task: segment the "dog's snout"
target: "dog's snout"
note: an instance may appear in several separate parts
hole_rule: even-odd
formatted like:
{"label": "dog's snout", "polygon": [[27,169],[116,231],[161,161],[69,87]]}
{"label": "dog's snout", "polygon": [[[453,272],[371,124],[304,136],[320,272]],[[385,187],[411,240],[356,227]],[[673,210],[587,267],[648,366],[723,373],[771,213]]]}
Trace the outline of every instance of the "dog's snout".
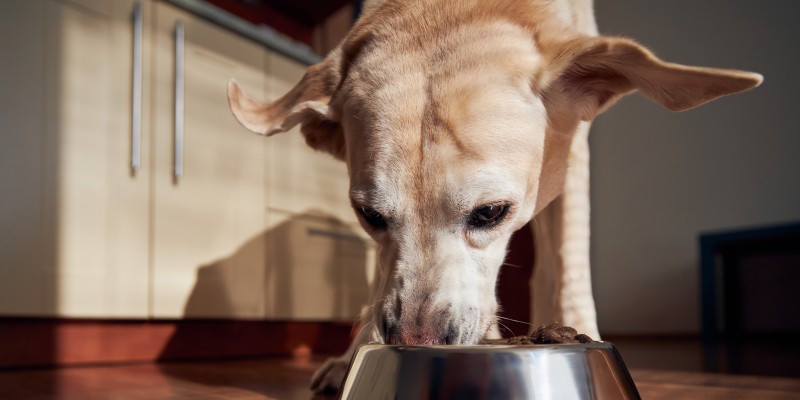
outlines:
{"label": "dog's snout", "polygon": [[401,345],[439,345],[452,343],[449,339],[451,336],[447,329],[440,329],[435,326],[422,326],[402,327],[398,325],[390,325],[387,336],[387,340],[389,344]]}
{"label": "dog's snout", "polygon": [[431,345],[472,344],[478,341],[485,332],[482,314],[477,306],[460,305],[455,307],[453,303],[435,304],[424,301],[420,304],[407,300],[402,302],[402,308],[399,302],[388,302],[383,314],[379,317],[385,343],[396,345]]}
{"label": "dog's snout", "polygon": [[435,307],[429,303],[427,298],[419,304],[402,300],[400,296],[396,296],[392,306],[383,316],[383,327],[386,342],[390,344],[417,345],[435,345],[446,344],[451,336],[449,323],[450,315],[445,311],[447,307]]}

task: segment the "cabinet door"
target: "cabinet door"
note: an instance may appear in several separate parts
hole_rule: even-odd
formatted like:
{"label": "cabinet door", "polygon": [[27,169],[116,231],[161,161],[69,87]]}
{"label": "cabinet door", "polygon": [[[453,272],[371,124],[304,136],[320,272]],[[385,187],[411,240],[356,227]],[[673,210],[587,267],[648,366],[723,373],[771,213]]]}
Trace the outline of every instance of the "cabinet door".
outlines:
{"label": "cabinet door", "polygon": [[[40,153],[27,162],[36,161],[37,167],[17,171],[41,185],[37,190],[14,194],[29,197],[31,215],[19,214],[27,230],[39,228],[41,235],[23,246],[33,257],[11,266],[15,271],[8,283],[17,301],[4,307],[10,313],[89,317],[142,317],[147,315],[148,265],[147,247],[148,185],[146,177],[131,175],[131,119],[133,32],[132,24],[133,0],[111,2],[63,2],[55,1],[3,2],[4,7],[37,7],[37,14],[19,21],[31,23],[42,30],[17,45],[22,53],[40,53],[17,80],[31,83],[29,89],[21,88],[22,99],[30,99],[30,90],[41,84],[42,102],[34,116],[23,113],[10,116],[15,120],[33,119],[26,128],[32,130],[25,141],[41,139]],[[40,77],[25,80],[25,74],[40,72]],[[144,17],[149,16],[149,3],[144,2]]]}
{"label": "cabinet door", "polygon": [[[153,107],[156,118],[153,153],[155,158],[153,215],[153,282],[152,291],[153,317],[260,317],[264,315],[263,292],[265,264],[266,176],[265,155],[269,141],[242,128],[229,111],[226,94],[228,79],[235,78],[255,96],[262,96],[266,87],[265,53],[261,46],[173,7],[159,2],[155,30],[155,96]],[[184,68],[176,70],[176,46],[180,46],[180,38],[176,38],[176,24],[183,24]],[[175,82],[184,75],[184,115],[176,110]],[[175,118],[182,119],[184,125],[182,154],[174,154],[180,143],[175,137]],[[182,156],[183,175],[176,177],[173,169]]]}
{"label": "cabinet door", "polygon": [[351,321],[359,317],[363,307],[367,305],[369,298],[368,272],[374,262],[374,245],[360,230],[338,220],[321,214],[307,213],[287,216],[281,213],[270,213],[270,227],[268,236],[269,266],[265,289],[266,316],[270,318],[285,320],[330,320]]}
{"label": "cabinet door", "polygon": [[[272,148],[269,158],[269,168],[270,208],[273,212],[288,214],[302,214],[306,213],[321,214],[358,226],[357,218],[351,207],[349,199],[349,180],[346,165],[342,162],[325,153],[315,151],[307,145],[297,126],[290,131],[270,137]],[[268,100],[277,98],[289,91],[303,77],[306,67],[275,53],[269,53],[271,82]]]}

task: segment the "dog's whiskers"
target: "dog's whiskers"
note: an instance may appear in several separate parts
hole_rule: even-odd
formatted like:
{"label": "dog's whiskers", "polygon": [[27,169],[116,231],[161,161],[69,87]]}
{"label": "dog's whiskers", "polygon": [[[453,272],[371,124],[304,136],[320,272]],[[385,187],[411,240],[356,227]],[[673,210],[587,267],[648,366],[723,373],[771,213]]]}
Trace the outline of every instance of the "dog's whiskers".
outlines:
{"label": "dog's whiskers", "polygon": [[[388,333],[387,329],[386,324],[383,323],[379,325],[374,319],[371,322],[373,326],[374,331],[378,337],[380,343],[385,343]],[[378,306],[385,302],[385,299],[381,298],[376,300],[374,304],[368,306],[367,310],[364,316],[368,315],[374,317],[374,314],[371,312]]]}
{"label": "dog's whiskers", "polygon": [[380,305],[385,299],[379,299],[374,303],[367,306],[362,312],[360,316],[356,321],[353,327],[354,330],[358,326],[359,332],[365,330],[371,331],[370,337],[372,342],[384,343],[385,332],[381,336],[381,331],[374,319],[374,313],[375,307]]}
{"label": "dog's whiskers", "polygon": [[511,329],[506,325],[499,321],[496,321],[496,323],[500,326],[504,328],[509,332],[510,332],[512,336],[516,336],[512,329]]}
{"label": "dog's whiskers", "polygon": [[373,306],[369,306],[366,310],[363,311],[359,317],[355,322],[354,327],[357,325],[359,326],[363,326],[367,320],[368,319],[372,317],[372,310],[371,310]]}
{"label": "dog's whiskers", "polygon": [[526,325],[531,326],[532,324],[522,321],[509,318],[506,317],[496,316],[496,318],[501,319],[502,319],[514,322],[519,323]]}

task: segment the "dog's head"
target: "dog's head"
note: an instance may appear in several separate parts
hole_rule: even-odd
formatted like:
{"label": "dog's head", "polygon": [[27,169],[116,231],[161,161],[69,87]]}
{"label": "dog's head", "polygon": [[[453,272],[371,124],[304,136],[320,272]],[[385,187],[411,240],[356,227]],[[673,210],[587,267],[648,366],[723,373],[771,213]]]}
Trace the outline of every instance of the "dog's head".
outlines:
{"label": "dog's head", "polygon": [[379,300],[373,308],[374,340],[407,344],[474,343],[483,338],[497,310],[495,291],[496,280],[511,234],[561,193],[573,133],[625,94],[637,90],[672,111],[686,110],[718,97],[755,87],[762,81],[758,74],[664,63],[636,42],[620,38],[582,36],[563,27],[546,26],[547,16],[526,17],[526,12],[498,9],[444,13],[431,9],[401,10],[391,4],[371,12],[359,22],[340,47],[319,64],[310,67],[301,82],[287,94],[270,104],[260,104],[244,95],[233,82],[228,93],[233,112],[244,126],[265,136],[283,132],[298,124],[309,145],[348,163],[352,205],[364,227],[379,244],[382,273],[378,286]]}

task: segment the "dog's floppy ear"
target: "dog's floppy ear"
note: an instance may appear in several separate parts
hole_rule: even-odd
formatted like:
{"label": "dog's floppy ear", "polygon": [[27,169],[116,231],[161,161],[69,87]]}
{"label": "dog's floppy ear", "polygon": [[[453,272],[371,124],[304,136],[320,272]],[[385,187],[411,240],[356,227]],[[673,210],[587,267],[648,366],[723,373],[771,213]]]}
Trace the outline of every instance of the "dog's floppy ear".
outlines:
{"label": "dog's floppy ear", "polygon": [[256,133],[268,136],[287,131],[301,123],[301,131],[309,146],[317,150],[328,152],[338,159],[343,160],[346,152],[343,134],[340,126],[330,109],[329,104],[339,85],[340,80],[339,61],[339,53],[337,49],[325,60],[308,68],[300,82],[282,97],[270,103],[261,103],[247,96],[233,79],[228,84],[228,99],[231,110],[238,121],[246,128]]}
{"label": "dog's floppy ear", "polygon": [[759,85],[763,79],[761,75],[755,73],[733,70],[687,66],[662,61],[641,45],[629,39],[600,36],[579,38],[563,44],[558,53],[552,56],[551,67],[545,73],[543,94],[545,99],[562,106],[568,105],[578,112],[581,119],[590,120],[605,110],[622,96],[636,90],[672,111],[683,111],[700,105],[719,97],[753,88]]}

